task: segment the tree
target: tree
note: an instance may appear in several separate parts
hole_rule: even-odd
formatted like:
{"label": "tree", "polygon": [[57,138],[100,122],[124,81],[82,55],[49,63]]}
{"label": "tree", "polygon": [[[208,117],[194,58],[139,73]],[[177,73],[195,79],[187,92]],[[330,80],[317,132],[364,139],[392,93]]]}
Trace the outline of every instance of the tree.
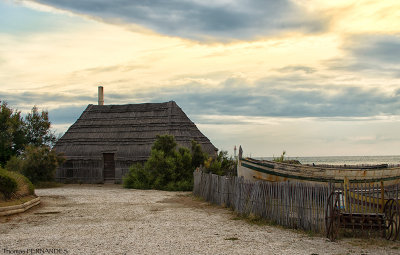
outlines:
{"label": "tree", "polygon": [[13,109],[9,108],[6,102],[2,102],[2,104],[0,100],[1,105],[0,114],[0,165],[4,166],[7,161],[14,155],[16,156],[21,154],[23,150],[26,143],[25,130],[25,124],[23,120],[19,111],[14,111]]}
{"label": "tree", "polygon": [[24,118],[21,117],[21,111],[15,111],[9,107],[6,102],[0,102],[1,104],[0,113],[0,166],[4,166],[9,159],[13,156],[18,156],[23,153],[25,145],[41,146],[45,145],[50,146],[54,145],[56,138],[53,132],[50,130],[51,124],[49,120],[47,111],[38,112],[38,108],[34,106],[29,114]]}
{"label": "tree", "polygon": [[128,174],[124,179],[124,187],[128,188],[147,189],[176,190],[191,190],[193,186],[193,170],[194,170],[191,151],[187,148],[181,147],[177,149],[177,144],[174,137],[169,135],[157,135],[156,140],[152,147],[150,158],[143,164],[145,165],[137,164],[132,166]]}
{"label": "tree", "polygon": [[48,117],[48,111],[43,111],[39,114],[38,109],[35,105],[29,114],[25,117],[26,129],[26,133],[27,143],[31,145],[38,146],[46,145],[52,147],[56,141],[56,137],[52,131],[50,130],[51,124]]}

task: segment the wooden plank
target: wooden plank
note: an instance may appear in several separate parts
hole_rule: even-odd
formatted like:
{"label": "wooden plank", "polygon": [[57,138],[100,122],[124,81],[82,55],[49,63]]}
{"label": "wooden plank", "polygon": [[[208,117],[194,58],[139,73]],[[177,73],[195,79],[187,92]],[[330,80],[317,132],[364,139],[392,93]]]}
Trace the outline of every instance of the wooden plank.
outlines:
{"label": "wooden plank", "polygon": [[285,186],[285,210],[286,226],[291,226],[290,219],[290,183],[288,182],[286,182],[284,188]]}
{"label": "wooden plank", "polygon": [[369,205],[369,211],[372,212],[373,212],[373,191],[371,185],[371,183],[368,183],[369,197],[370,204]]}
{"label": "wooden plank", "polygon": [[379,186],[380,185],[376,184],[375,185],[376,194],[375,192],[376,200],[376,212],[380,211],[379,210],[380,199],[379,198]]}
{"label": "wooden plank", "polygon": [[383,212],[385,202],[384,191],[384,182],[382,181],[380,181],[381,193],[381,208],[382,208],[381,212]]}

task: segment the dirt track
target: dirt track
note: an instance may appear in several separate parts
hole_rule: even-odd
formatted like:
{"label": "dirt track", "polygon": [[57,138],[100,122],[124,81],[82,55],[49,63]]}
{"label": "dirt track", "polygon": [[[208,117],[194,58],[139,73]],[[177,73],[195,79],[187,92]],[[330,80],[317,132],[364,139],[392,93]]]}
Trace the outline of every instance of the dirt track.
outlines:
{"label": "dirt track", "polygon": [[322,237],[311,237],[306,234],[270,226],[261,226],[250,224],[242,220],[234,220],[235,216],[229,210],[209,205],[203,202],[195,201],[185,193],[154,191],[127,190],[115,185],[68,185],[60,188],[36,190],[37,195],[41,196],[42,202],[41,206],[19,215],[0,218],[0,254],[45,254],[309,254],[400,254],[399,244],[387,242],[386,248],[370,245],[366,245],[367,241],[345,239],[333,243]]}

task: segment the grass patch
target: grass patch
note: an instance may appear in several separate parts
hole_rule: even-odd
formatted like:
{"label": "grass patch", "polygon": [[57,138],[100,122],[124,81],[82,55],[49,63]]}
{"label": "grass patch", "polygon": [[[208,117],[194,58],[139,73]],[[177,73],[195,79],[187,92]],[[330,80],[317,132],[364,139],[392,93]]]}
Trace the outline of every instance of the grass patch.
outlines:
{"label": "grass patch", "polygon": [[205,201],[205,199],[199,196],[196,196],[191,193],[189,196],[193,199],[191,200],[202,202],[207,202],[207,203],[209,202]]}
{"label": "grass patch", "polygon": [[241,220],[245,221],[250,224],[261,226],[275,226],[278,224],[275,224],[275,223],[259,217],[250,216],[246,216],[237,214],[230,220]]}
{"label": "grass patch", "polygon": [[354,246],[365,248],[372,247],[376,247],[389,248],[395,250],[399,250],[400,248],[400,243],[388,240],[385,239],[381,237],[381,238],[372,237],[370,238],[353,238],[349,239],[348,243]]}
{"label": "grass patch", "polygon": [[10,171],[0,168],[0,172],[4,175],[4,174],[11,178],[15,180],[17,184],[17,189],[16,191],[12,193],[10,198],[7,198],[1,191],[0,194],[0,203],[12,201],[19,198],[31,195],[34,195],[34,187],[32,183],[24,176],[23,175],[16,172]]}
{"label": "grass patch", "polygon": [[234,241],[239,240],[239,238],[235,237],[229,237],[231,238],[226,238],[223,240],[227,240]]}
{"label": "grass patch", "polygon": [[28,195],[30,196],[21,197],[23,198],[15,199],[10,201],[0,202],[0,207],[4,207],[18,205],[22,204],[31,200],[37,197],[33,195]]}
{"label": "grass patch", "polygon": [[37,182],[39,183],[35,184],[35,188],[37,189],[54,188],[60,187],[64,186],[64,184],[56,182]]}
{"label": "grass patch", "polygon": [[232,212],[235,216],[230,220],[242,220],[248,223],[249,224],[260,226],[266,226],[283,227],[272,221],[267,220],[259,217],[251,216],[251,215],[249,216],[241,215],[234,212]]}
{"label": "grass patch", "polygon": [[312,238],[317,236],[321,237],[325,235],[324,233],[318,233],[310,230],[306,230],[294,228],[292,228],[280,225],[276,222],[261,218],[250,215],[249,216],[243,215],[241,215],[233,211],[232,210],[232,214],[235,216],[230,219],[235,221],[240,220],[244,221],[249,224],[253,225],[262,226],[269,226],[273,227],[292,231],[297,233],[304,234],[305,234]]}
{"label": "grass patch", "polygon": [[[194,197],[194,195],[190,192],[184,192],[185,193],[177,194],[177,197]],[[175,192],[181,192],[183,191],[172,191]]]}
{"label": "grass patch", "polygon": [[276,226],[277,224],[275,222],[269,221],[265,219],[259,218],[261,217],[248,216],[247,218],[246,216],[246,221],[250,223],[250,224],[254,224],[258,226]]}

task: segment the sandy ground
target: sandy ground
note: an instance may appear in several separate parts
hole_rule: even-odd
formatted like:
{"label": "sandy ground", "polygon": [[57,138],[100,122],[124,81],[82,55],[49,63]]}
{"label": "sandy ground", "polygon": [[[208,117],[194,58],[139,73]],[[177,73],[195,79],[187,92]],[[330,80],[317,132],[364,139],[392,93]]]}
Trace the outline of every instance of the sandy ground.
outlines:
{"label": "sandy ground", "polygon": [[155,191],[127,190],[115,185],[68,185],[60,188],[36,190],[42,201],[41,205],[23,214],[0,218],[0,254],[309,254],[400,254],[399,244],[383,241],[384,246],[368,245],[374,240],[365,240],[343,239],[334,243],[322,237],[313,237],[303,233],[271,226],[259,226],[235,219],[235,215],[227,209],[209,205],[207,203],[192,199],[188,193]]}

